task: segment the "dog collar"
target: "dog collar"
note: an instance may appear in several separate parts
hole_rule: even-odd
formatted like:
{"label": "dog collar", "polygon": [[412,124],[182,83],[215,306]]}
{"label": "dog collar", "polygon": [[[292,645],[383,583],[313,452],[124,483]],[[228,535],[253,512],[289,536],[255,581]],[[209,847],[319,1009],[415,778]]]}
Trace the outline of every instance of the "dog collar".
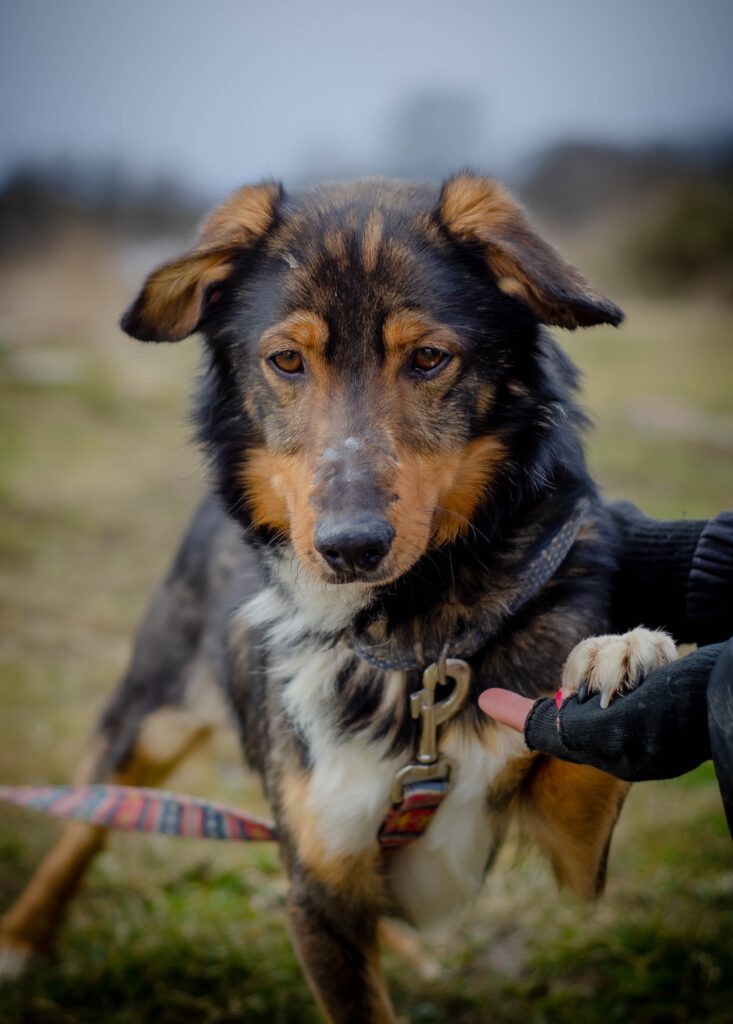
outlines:
{"label": "dog collar", "polygon": [[447,655],[456,658],[468,658],[477,652],[495,635],[506,622],[534,597],[551,578],[567,556],[577,537],[591,502],[585,496],[576,502],[569,517],[545,536],[525,567],[507,584],[501,600],[474,606],[447,638],[445,630],[441,633],[439,620],[432,628],[433,636],[420,633],[418,620],[408,625],[413,634],[410,641],[390,633],[386,613],[372,613],[365,624],[353,628],[347,641],[358,656],[376,668],[387,670],[408,670],[421,669]]}

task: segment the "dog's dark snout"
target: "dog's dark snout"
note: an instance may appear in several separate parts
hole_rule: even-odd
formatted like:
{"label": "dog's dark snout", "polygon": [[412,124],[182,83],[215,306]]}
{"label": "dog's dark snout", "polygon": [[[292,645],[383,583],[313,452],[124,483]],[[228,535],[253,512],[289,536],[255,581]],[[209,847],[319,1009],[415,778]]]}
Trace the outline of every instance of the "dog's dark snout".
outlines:
{"label": "dog's dark snout", "polygon": [[315,533],[314,544],[316,548],[330,567],[336,571],[350,575],[374,571],[379,565],[390,549],[394,536],[394,530],[388,520],[380,517],[371,517],[354,521],[331,518],[327,518],[320,523]]}

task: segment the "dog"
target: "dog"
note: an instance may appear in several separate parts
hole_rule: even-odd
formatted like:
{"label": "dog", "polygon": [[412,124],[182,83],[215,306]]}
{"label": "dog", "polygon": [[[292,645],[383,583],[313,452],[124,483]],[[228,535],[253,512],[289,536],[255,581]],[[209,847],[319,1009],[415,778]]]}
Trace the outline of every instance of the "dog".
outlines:
{"label": "dog", "polygon": [[[198,330],[204,338],[204,363],[194,415],[217,493],[202,504],[171,569],[145,614],[129,670],[99,721],[82,779],[157,784],[207,732],[234,717],[249,764],[259,773],[277,823],[281,855],[290,880],[288,911],[294,945],[323,1014],[336,1023],[395,1021],[378,960],[378,924],[399,917],[421,928],[435,927],[475,894],[514,819],[548,856],[559,882],[588,898],[602,890],[610,838],[628,786],[602,773],[528,751],[521,737],[478,712],[475,697],[493,684],[536,698],[587,681],[607,699],[675,654],[668,636],[643,630],[576,646],[607,631],[616,542],[607,512],[585,465],[576,371],[544,325],[572,328],[621,323],[623,314],[539,237],[511,195],[492,180],[464,172],[435,187],[376,179],[287,193],[274,182],[244,187],[208,216],[192,249],[152,272],[121,321],[125,332],[145,342],[180,341]],[[72,823],[2,924],[6,955],[17,967],[51,944],[63,909],[104,837],[103,829]],[[402,794],[398,782],[432,736],[438,757],[446,758],[444,798],[424,832],[386,851],[377,836]],[[447,708],[460,675],[468,698],[442,726],[435,708]]]}

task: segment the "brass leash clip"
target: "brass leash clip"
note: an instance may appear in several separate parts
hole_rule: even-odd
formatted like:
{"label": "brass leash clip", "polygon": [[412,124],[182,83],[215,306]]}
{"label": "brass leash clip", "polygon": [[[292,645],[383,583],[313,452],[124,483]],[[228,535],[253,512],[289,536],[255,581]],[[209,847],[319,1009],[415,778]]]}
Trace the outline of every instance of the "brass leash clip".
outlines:
{"label": "brass leash clip", "polygon": [[[448,659],[443,655],[438,661],[427,667],[423,674],[423,688],[410,696],[410,707],[412,718],[421,720],[418,745],[415,760],[398,771],[395,777],[392,793],[393,803],[398,804],[402,801],[405,785],[411,782],[439,780],[451,781],[452,761],[437,751],[437,726],[447,721],[461,710],[470,694],[471,667],[461,659]],[[449,679],[454,680],[454,689],[444,701],[435,702],[435,693],[438,685],[444,683]]]}

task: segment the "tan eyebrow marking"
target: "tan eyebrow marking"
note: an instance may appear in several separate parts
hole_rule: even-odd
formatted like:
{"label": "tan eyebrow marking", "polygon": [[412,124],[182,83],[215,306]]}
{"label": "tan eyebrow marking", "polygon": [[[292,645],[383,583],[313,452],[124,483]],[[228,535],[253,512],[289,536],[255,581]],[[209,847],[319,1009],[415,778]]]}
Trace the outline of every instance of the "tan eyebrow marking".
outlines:
{"label": "tan eyebrow marking", "polygon": [[383,330],[383,337],[386,349],[397,353],[416,345],[422,341],[426,346],[430,344],[432,336],[437,344],[438,338],[444,341],[456,338],[453,330],[434,321],[415,310],[406,309],[390,314],[385,323]]}
{"label": "tan eyebrow marking", "polygon": [[376,268],[384,225],[384,218],[381,212],[375,209],[371,211],[365,223],[362,241],[362,258],[364,269],[368,272],[373,272]]}
{"label": "tan eyebrow marking", "polygon": [[261,341],[261,349],[267,347],[275,340],[281,341],[285,344],[292,343],[296,347],[312,350],[322,351],[325,347],[328,337],[328,326],[323,318],[308,310],[298,310],[263,333]]}

